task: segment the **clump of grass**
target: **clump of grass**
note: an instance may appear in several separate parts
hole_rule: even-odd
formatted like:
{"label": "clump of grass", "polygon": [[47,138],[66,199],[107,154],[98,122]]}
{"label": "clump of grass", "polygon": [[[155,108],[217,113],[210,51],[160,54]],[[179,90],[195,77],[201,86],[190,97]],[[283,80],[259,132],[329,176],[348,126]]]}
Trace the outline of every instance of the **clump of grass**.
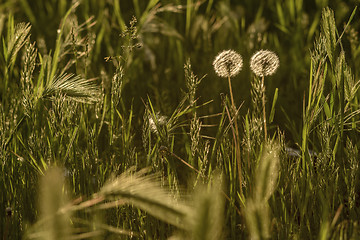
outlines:
{"label": "clump of grass", "polygon": [[[123,229],[116,228],[106,224],[95,222],[91,223],[86,220],[73,216],[80,212],[85,211],[89,213],[111,209],[121,206],[131,205],[143,210],[163,221],[177,227],[179,233],[176,235],[181,239],[191,238],[194,239],[218,239],[223,237],[222,228],[224,202],[221,192],[221,178],[215,177],[212,184],[209,188],[202,186],[200,190],[196,191],[192,200],[188,198],[180,200],[161,187],[158,176],[148,174],[148,169],[144,169],[137,172],[131,170],[111,179],[96,193],[89,199],[79,199],[69,202],[64,199],[64,181],[57,181],[64,178],[63,170],[55,169],[49,169],[43,178],[41,197],[40,204],[43,214],[39,221],[27,232],[26,239],[54,239],[90,237],[98,236],[99,233],[107,232],[118,235],[122,235],[130,237],[138,236],[147,237],[147,233],[135,232]],[[88,227],[78,228],[82,225]],[[91,227],[96,227],[92,231]]]}
{"label": "clump of grass", "polygon": [[268,201],[276,189],[278,182],[278,178],[280,167],[280,160],[279,156],[280,146],[276,143],[271,143],[264,146],[263,152],[258,164],[254,180],[252,196],[246,200],[244,210],[248,229],[251,239],[269,239],[271,236],[271,220],[270,209]]}
{"label": "clump of grass", "polygon": [[158,185],[155,180],[154,176],[145,176],[141,171],[137,173],[125,173],[115,179],[111,180],[106,184],[102,188],[98,195],[106,199],[113,200],[121,199],[125,203],[130,203],[146,211],[160,219],[181,228],[186,228],[187,223],[183,220],[189,211],[185,205],[180,202],[178,202],[162,189]]}

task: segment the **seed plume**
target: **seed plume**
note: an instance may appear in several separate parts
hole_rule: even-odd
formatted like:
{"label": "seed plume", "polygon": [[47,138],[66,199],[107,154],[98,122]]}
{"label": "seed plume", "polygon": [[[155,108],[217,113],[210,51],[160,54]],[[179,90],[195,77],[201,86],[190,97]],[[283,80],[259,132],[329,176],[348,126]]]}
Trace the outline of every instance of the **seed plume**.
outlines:
{"label": "seed plume", "polygon": [[273,52],[268,50],[261,50],[257,52],[251,57],[250,63],[250,67],[254,74],[260,77],[267,76],[274,74],[277,69],[279,66],[279,59],[277,55]]}
{"label": "seed plume", "polygon": [[228,77],[232,77],[238,74],[240,70],[241,70],[243,65],[243,61],[241,55],[236,52],[232,50],[225,50],[218,54],[213,62],[214,69],[217,75],[224,78]]}
{"label": "seed plume", "polygon": [[156,113],[155,116],[150,116],[149,121],[150,130],[154,133],[158,133],[158,127],[166,124],[167,118],[166,116],[160,115],[160,113]]}

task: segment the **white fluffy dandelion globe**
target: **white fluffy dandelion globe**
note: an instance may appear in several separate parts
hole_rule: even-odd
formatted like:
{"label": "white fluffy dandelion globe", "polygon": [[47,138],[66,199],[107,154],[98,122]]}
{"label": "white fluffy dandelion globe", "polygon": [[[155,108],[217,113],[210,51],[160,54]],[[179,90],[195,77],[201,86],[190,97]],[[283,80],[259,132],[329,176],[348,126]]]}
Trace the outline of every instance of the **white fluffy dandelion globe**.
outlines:
{"label": "white fluffy dandelion globe", "polygon": [[250,67],[254,74],[260,77],[267,76],[274,74],[278,68],[280,63],[278,56],[273,52],[268,50],[261,50],[257,52],[251,57],[250,63]]}
{"label": "white fluffy dandelion globe", "polygon": [[213,66],[215,71],[218,76],[223,77],[232,77],[238,74],[242,68],[243,64],[242,56],[233,50],[226,50],[224,51],[223,51],[218,54],[213,62]]}

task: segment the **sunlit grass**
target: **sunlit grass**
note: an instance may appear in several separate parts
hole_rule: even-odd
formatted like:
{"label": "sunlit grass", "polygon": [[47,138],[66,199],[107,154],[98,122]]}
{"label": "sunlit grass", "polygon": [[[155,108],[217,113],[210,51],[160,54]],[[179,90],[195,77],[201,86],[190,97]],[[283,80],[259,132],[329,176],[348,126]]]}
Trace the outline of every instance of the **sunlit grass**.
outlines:
{"label": "sunlit grass", "polygon": [[[359,50],[357,9],[346,2],[329,7],[297,1],[266,1],[234,3],[227,1],[187,1],[185,6],[181,1],[73,1],[59,1],[53,6],[40,1],[23,0],[17,7],[10,1],[3,3],[0,31],[1,36],[0,67],[0,200],[1,204],[0,231],[3,239],[281,239],[356,239],[359,234],[359,123]],[[236,54],[230,60],[218,53]]]}

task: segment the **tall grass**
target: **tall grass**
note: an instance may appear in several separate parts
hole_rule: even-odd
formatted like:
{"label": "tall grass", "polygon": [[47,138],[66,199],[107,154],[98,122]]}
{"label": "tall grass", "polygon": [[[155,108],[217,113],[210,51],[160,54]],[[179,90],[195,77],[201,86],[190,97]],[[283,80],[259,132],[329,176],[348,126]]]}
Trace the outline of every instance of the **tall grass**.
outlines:
{"label": "tall grass", "polygon": [[[0,160],[2,173],[0,177],[0,231],[2,239],[292,239],[357,239],[359,234],[359,108],[359,41],[357,36],[359,24],[357,9],[351,2],[337,1],[328,7],[324,1],[244,1],[240,3],[225,1],[153,1],[22,1],[1,3],[0,32],[2,39],[0,59]],[[242,72],[230,76],[229,62],[223,64],[229,72],[226,80],[218,78],[212,64],[218,53],[230,48],[242,55]],[[270,49],[279,57],[280,67],[272,76],[258,75],[250,63],[253,53],[263,72],[268,63],[264,56],[255,54],[262,49]]]}

